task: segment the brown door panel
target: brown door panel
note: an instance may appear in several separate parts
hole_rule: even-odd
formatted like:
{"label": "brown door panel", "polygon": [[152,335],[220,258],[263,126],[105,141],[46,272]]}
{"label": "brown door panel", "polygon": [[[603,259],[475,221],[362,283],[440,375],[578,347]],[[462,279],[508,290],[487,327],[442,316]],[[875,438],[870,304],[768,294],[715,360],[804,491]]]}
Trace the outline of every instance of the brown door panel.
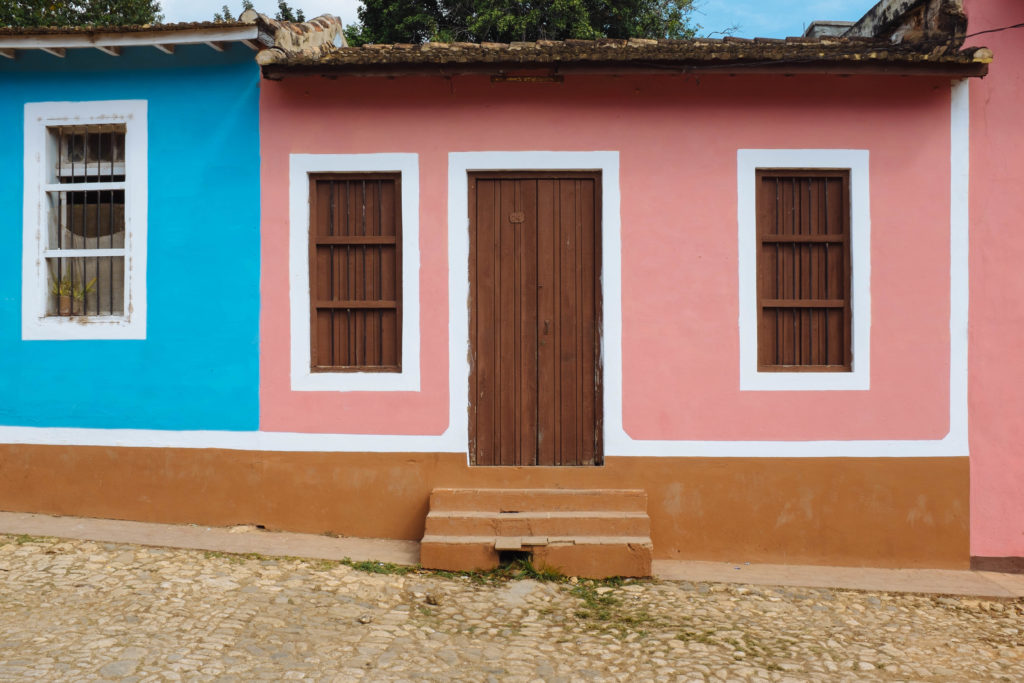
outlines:
{"label": "brown door panel", "polygon": [[472,463],[479,465],[589,465],[601,463],[600,369],[599,364],[600,296],[599,175],[568,173],[475,174],[470,177],[470,295],[471,361],[470,450]]}

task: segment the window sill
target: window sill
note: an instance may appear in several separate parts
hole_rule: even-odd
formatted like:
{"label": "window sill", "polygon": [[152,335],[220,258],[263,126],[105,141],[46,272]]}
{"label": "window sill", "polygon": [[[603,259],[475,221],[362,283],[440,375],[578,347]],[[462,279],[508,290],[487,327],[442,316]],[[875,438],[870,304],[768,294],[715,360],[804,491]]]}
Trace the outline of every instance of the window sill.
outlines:
{"label": "window sill", "polygon": [[824,368],[798,371],[783,369],[768,371],[741,371],[740,391],[861,391],[870,389],[870,380],[868,372],[842,369],[830,370]]}
{"label": "window sill", "polygon": [[22,340],[105,340],[128,339],[146,339],[146,331],[144,323],[133,321],[123,317],[99,316],[48,316],[22,322]]}

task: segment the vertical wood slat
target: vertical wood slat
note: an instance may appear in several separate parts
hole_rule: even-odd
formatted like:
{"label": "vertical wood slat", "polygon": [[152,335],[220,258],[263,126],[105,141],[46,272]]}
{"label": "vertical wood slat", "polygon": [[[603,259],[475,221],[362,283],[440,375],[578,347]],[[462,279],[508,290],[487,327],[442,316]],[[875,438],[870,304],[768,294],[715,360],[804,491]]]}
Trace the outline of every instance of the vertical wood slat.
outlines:
{"label": "vertical wood slat", "polygon": [[558,267],[559,275],[557,280],[559,309],[557,323],[559,334],[557,418],[561,427],[557,464],[561,465],[575,460],[579,437],[576,411],[578,407],[574,396],[577,383],[577,360],[579,351],[577,347],[578,295],[576,282],[578,242],[574,185],[572,181],[560,180],[558,184],[559,222],[557,226],[559,233]]}
{"label": "vertical wood slat", "polygon": [[[311,366],[314,371],[401,371],[401,249],[400,176],[396,174],[368,174],[313,174],[310,179],[311,227],[310,231],[311,351]],[[337,302],[359,302],[357,309],[329,305]],[[327,302],[318,309],[317,302]]]}
{"label": "vertical wood slat", "polygon": [[493,376],[494,369],[491,357],[494,346],[494,324],[487,314],[494,310],[493,244],[494,230],[486,228],[494,222],[493,212],[496,183],[470,178],[469,197],[469,210],[471,229],[469,256],[470,278],[473,288],[470,310],[471,361],[470,390],[470,404],[473,408],[469,421],[469,449],[479,464],[494,464],[496,456],[493,424],[498,388]]}
{"label": "vertical wood slat", "polygon": [[600,462],[599,359],[598,339],[600,302],[596,275],[599,271],[599,243],[597,238],[598,194],[594,176],[571,174],[565,178],[549,174],[509,173],[470,177],[470,328],[471,332],[470,415],[470,447],[472,462],[479,465],[579,465]]}
{"label": "vertical wood slat", "polygon": [[[847,171],[786,170],[758,170],[756,208],[758,241],[757,272],[758,302],[758,365],[761,370],[848,370],[852,367],[850,289],[849,177]],[[809,302],[801,307],[800,302],[813,299],[843,299],[842,309],[816,307]],[[771,300],[783,301],[784,306],[772,305]]]}
{"label": "vertical wood slat", "polygon": [[[538,181],[519,181],[518,186],[517,210],[524,214],[524,223],[517,224],[525,229],[515,231],[519,239],[517,253],[517,301],[518,307],[516,341],[519,346],[517,357],[517,387],[518,393],[516,423],[518,444],[515,452],[517,465],[534,465],[538,458],[538,345],[539,341],[538,318],[538,230],[526,226],[536,225],[538,210]],[[526,215],[534,220],[525,220]]]}
{"label": "vertical wood slat", "polygon": [[497,420],[498,427],[497,436],[506,464],[514,465],[516,443],[514,435],[515,423],[516,374],[514,365],[516,340],[515,317],[514,313],[516,289],[514,281],[516,254],[514,244],[517,232],[508,221],[508,215],[515,210],[513,180],[501,180],[499,184],[498,202],[496,202],[498,232],[496,237],[497,247],[495,258],[498,285],[495,312],[495,320],[497,332],[498,350],[495,360],[499,386]]}
{"label": "vertical wood slat", "polygon": [[555,282],[556,274],[556,255],[559,239],[558,233],[554,226],[558,226],[557,180],[546,178],[537,179],[537,237],[538,251],[537,257],[538,347],[538,409],[537,465],[554,466],[557,462],[560,422],[556,413],[556,361],[558,349],[557,341],[551,333],[552,325],[556,324],[556,300],[559,292]]}

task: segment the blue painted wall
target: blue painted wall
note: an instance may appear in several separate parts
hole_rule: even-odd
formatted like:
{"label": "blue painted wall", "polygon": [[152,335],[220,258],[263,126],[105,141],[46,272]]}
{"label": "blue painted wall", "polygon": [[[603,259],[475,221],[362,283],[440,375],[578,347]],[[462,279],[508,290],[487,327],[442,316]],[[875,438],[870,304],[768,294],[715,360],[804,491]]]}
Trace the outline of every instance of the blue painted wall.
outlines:
{"label": "blue painted wall", "polygon": [[[110,428],[251,430],[258,429],[259,202],[258,71],[252,50],[236,44],[220,54],[205,46],[179,47],[173,56],[150,47],[126,48],[120,58],[92,50],[70,50],[62,60],[39,51],[19,52],[17,60],[0,60],[0,201],[0,425]],[[144,99],[148,101],[148,312],[146,340],[76,341],[21,341],[21,284],[24,102]]]}

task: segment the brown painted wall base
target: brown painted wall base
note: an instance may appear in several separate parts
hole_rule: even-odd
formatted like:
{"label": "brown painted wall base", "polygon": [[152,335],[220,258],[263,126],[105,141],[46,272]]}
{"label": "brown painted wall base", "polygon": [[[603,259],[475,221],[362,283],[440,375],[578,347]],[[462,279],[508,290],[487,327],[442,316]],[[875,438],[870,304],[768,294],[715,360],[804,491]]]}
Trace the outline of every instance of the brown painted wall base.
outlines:
{"label": "brown painted wall base", "polygon": [[970,566],[972,570],[1024,574],[1024,557],[986,557],[972,556],[970,562]]}
{"label": "brown painted wall base", "polygon": [[655,558],[859,566],[965,568],[969,567],[968,524],[969,471],[967,458],[664,458],[608,457],[603,468],[469,468],[464,454],[384,454],[256,452],[218,450],[0,445],[0,510],[204,525],[261,524],[271,529],[417,540],[422,536],[430,491],[435,487],[486,487],[641,488],[648,492]]}

